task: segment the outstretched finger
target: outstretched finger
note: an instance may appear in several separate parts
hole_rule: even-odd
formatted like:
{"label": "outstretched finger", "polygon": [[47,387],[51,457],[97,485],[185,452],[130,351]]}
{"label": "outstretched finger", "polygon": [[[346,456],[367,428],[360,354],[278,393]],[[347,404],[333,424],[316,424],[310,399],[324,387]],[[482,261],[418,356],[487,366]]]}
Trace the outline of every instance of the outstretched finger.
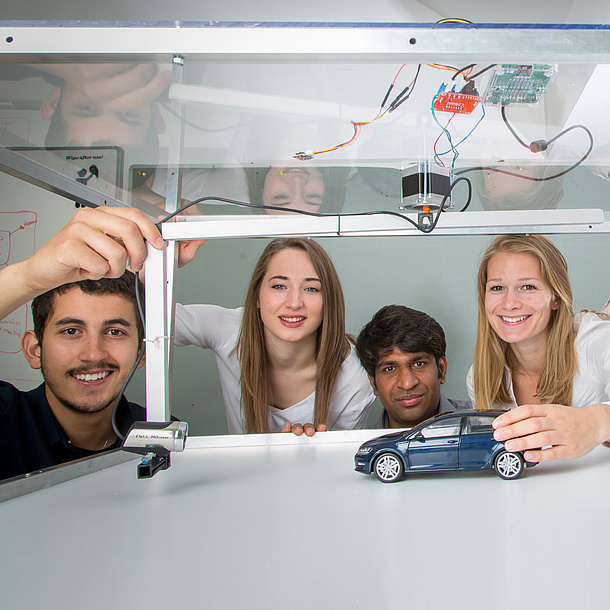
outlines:
{"label": "outstretched finger", "polygon": [[547,412],[546,405],[521,405],[502,414],[495,418],[492,424],[495,430],[496,429],[509,425],[534,417],[544,416]]}

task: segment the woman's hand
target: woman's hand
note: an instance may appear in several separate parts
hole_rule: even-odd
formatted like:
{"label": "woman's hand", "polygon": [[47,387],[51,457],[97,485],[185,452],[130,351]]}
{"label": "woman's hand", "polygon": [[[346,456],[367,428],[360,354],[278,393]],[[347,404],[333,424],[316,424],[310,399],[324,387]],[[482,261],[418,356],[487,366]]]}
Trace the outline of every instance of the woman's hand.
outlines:
{"label": "woman's hand", "polygon": [[321,424],[316,427],[311,423],[299,424],[301,423],[291,424],[287,422],[282,429],[282,433],[289,433],[291,432],[297,436],[300,436],[304,434],[309,437],[313,436],[317,432],[322,432],[327,430],[327,425]]}
{"label": "woman's hand", "polygon": [[494,438],[498,441],[505,441],[505,449],[509,451],[525,451],[524,458],[531,462],[540,462],[558,459],[575,459],[588,453],[601,443],[610,439],[610,406],[606,404],[597,404],[578,408],[561,405],[550,404],[548,405],[522,405],[501,415],[494,420],[493,425],[495,429]]}
{"label": "woman's hand", "polygon": [[194,260],[197,254],[199,249],[207,240],[182,240],[178,242],[178,267],[180,268],[188,264]]}

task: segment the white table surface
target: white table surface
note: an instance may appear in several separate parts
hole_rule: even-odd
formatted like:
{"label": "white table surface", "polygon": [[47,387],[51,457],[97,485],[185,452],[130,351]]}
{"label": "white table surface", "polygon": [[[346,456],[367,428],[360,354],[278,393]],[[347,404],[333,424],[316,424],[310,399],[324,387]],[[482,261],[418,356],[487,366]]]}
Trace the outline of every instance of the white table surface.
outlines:
{"label": "white table surface", "polygon": [[602,446],[581,460],[538,465],[513,482],[502,480],[494,472],[414,475],[392,485],[353,471],[353,456],[362,440],[378,434],[363,431],[320,434],[320,441],[283,435],[268,435],[287,444],[243,447],[198,447],[206,442],[191,438],[186,452],[173,455],[172,467],[149,480],[136,480],[136,460],[0,504],[0,605],[1,609],[214,608],[448,608],[567,609],[606,608],[610,602],[610,450]]}

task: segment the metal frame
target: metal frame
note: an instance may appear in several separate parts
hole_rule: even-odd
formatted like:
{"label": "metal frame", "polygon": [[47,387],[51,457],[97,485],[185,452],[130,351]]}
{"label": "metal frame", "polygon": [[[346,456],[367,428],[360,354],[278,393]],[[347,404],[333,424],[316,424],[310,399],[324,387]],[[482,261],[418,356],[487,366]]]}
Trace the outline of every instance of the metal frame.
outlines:
{"label": "metal frame", "polygon": [[[79,61],[85,53],[96,61],[132,61],[144,58],[154,61],[171,61],[176,54],[207,61],[361,61],[365,62],[388,61],[424,61],[432,55],[435,61],[474,57],[479,61],[500,61],[510,55],[511,61],[542,61],[552,56],[554,61],[568,63],[587,62],[605,63],[610,60],[610,25],[577,26],[514,24],[446,24],[342,23],[326,24],[214,22],[114,23],[94,22],[0,22],[1,52],[15,62],[26,62],[43,60]],[[86,48],[86,53],[74,51]]]}
{"label": "metal frame", "polygon": [[[361,216],[343,217],[339,216],[315,217],[295,216],[208,217],[204,220],[164,223],[161,228],[164,239],[171,242],[180,240],[247,237],[274,237],[288,235],[328,237],[337,236],[391,236],[420,235],[416,228],[397,217]],[[146,279],[147,310],[146,323],[147,349],[146,368],[147,390],[147,417],[149,421],[168,421],[171,413],[171,366],[167,366],[172,347],[171,330],[175,307],[175,299],[167,307],[167,312],[161,312],[159,303],[166,307],[165,292],[169,282],[164,272],[167,267],[167,252],[149,248]],[[434,234],[443,235],[531,232],[546,233],[610,233],[610,222],[599,208],[578,210],[547,210],[452,213],[442,214]],[[163,377],[158,374],[159,370],[165,371]],[[411,218],[416,221],[417,216],[412,213]]]}
{"label": "metal frame", "polygon": [[[583,26],[539,25],[374,24],[164,23],[116,23],[0,22],[0,62],[17,63],[47,61],[77,62],[84,60],[98,62],[135,61],[142,60],[180,64],[185,59],[211,63],[223,61],[278,62],[426,62],[433,56],[435,62],[459,60],[529,62],[610,63],[610,25]],[[146,278],[147,418],[153,421],[167,421],[170,415],[171,337],[174,306],[175,242],[182,239],[278,236],[288,234],[327,236],[348,235],[417,235],[418,229],[398,218],[389,216],[323,217],[232,217],[222,216],[194,222],[163,223],[162,234],[172,245],[168,252],[149,249]],[[444,213],[433,233],[439,235],[524,232],[577,233],[610,233],[610,218],[600,209]],[[10,157],[15,154],[0,148],[0,170],[11,174],[85,205],[126,205],[121,202],[99,194],[27,159]],[[171,143],[170,160],[178,167],[180,160],[180,137]],[[175,184],[168,179],[169,206],[176,206],[180,196]],[[133,203],[153,217],[158,210],[148,204]],[[86,49],[86,53],[77,53],[74,49]]]}
{"label": "metal frame", "polygon": [[0,171],[48,191],[66,198],[82,206],[95,207],[102,206],[125,207],[136,207],[152,218],[156,218],[159,213],[159,208],[133,196],[129,204],[80,183],[58,172],[17,153],[0,146]]}

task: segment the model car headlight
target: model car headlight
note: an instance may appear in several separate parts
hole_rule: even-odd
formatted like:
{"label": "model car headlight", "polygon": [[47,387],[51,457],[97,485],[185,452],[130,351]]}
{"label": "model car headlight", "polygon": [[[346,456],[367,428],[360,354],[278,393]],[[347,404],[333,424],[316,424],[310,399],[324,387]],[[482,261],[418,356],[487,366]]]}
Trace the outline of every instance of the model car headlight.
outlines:
{"label": "model car headlight", "polygon": [[366,447],[360,447],[358,451],[358,454],[361,455],[365,455],[372,451],[372,447],[368,446],[364,446]]}

